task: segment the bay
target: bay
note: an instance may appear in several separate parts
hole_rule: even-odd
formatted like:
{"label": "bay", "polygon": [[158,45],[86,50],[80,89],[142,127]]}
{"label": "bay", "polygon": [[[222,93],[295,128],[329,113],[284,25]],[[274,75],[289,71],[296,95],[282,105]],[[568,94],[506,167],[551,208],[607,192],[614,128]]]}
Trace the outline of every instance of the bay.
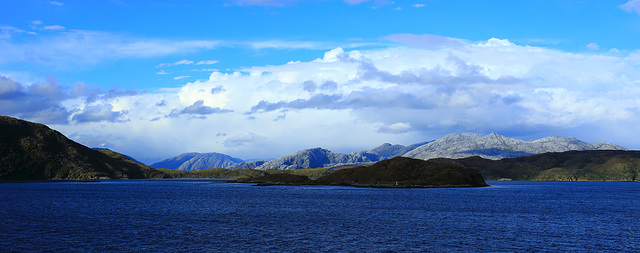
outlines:
{"label": "bay", "polygon": [[640,184],[617,182],[487,182],[493,187],[426,189],[381,189],[328,186],[280,186],[258,187],[247,184],[226,183],[222,180],[113,180],[96,183],[62,182],[0,184],[0,252],[74,251],[79,252],[137,252],[142,251],[165,252],[412,252],[518,252],[527,251],[640,252]]}

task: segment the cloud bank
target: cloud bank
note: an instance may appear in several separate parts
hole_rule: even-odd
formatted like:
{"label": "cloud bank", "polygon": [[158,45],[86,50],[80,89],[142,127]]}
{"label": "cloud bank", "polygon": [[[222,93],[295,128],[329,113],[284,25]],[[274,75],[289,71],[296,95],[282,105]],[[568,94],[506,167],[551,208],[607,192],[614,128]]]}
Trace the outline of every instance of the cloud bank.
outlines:
{"label": "cloud bank", "polygon": [[[485,41],[475,42],[432,35],[387,35],[397,46],[368,50],[349,50],[336,47],[314,61],[295,61],[282,65],[250,67],[229,73],[213,72],[208,79],[189,83],[177,89],[165,89],[153,93],[134,91],[104,91],[80,83],[69,87],[60,85],[53,77],[45,83],[25,85],[6,77],[0,78],[0,113],[50,124],[78,141],[91,146],[106,146],[148,162],[191,151],[224,153],[243,158],[276,158],[302,149],[320,146],[340,153],[369,149],[386,142],[408,144],[431,140],[453,132],[501,133],[513,137],[528,139],[552,135],[574,136],[589,142],[606,141],[637,149],[640,139],[635,132],[640,119],[640,52],[610,54],[572,53],[540,47],[518,45],[506,40],[493,38]],[[187,60],[171,64],[197,64]]]}

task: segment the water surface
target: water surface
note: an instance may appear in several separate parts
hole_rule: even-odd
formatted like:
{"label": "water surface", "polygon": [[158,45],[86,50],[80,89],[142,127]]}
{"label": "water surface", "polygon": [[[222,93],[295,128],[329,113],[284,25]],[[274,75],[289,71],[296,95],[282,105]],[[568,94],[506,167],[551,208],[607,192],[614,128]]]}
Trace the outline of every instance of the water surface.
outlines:
{"label": "water surface", "polygon": [[212,252],[229,251],[250,252],[273,251],[283,252],[318,251],[394,252],[417,251],[495,252],[530,251],[635,251],[640,252],[640,184],[604,182],[487,182],[494,187],[430,189],[380,189],[325,186],[279,186],[257,187],[246,184],[223,183],[219,180],[115,180],[96,183],[0,183],[0,252],[55,251],[103,252],[160,251]]}

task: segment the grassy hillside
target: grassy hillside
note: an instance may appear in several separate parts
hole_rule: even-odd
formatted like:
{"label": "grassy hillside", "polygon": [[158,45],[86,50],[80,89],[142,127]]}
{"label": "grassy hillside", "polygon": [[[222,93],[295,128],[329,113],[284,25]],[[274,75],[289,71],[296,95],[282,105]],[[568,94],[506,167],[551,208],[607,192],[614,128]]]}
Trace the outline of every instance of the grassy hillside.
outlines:
{"label": "grassy hillside", "polygon": [[338,170],[329,175],[321,177],[315,181],[319,184],[332,184],[362,186],[379,186],[418,187],[442,187],[454,186],[458,187],[479,186],[487,186],[480,172],[476,170],[449,163],[427,161],[404,157],[396,157],[391,159],[381,161],[369,166],[360,166]]}
{"label": "grassy hillside", "polygon": [[396,157],[388,160],[381,161],[369,166],[362,166],[339,169],[328,175],[320,177],[315,180],[310,180],[308,176],[283,173],[276,173],[254,178],[238,180],[237,182],[252,183],[258,183],[258,185],[334,185],[364,187],[377,187],[394,188],[417,187],[472,187],[487,186],[482,176],[479,171],[448,163],[425,161],[417,159],[402,157]]}
{"label": "grassy hillside", "polygon": [[522,157],[497,160],[490,160],[474,157],[459,159],[432,159],[436,161],[448,162],[468,167],[478,169],[486,179],[491,180],[507,179],[514,180],[568,181],[640,181],[640,151],[568,151],[568,152],[548,153]]}
{"label": "grassy hillside", "polygon": [[120,154],[110,151],[99,152],[70,140],[60,133],[44,125],[21,120],[9,117],[0,116],[0,180],[10,181],[15,180],[52,180],[97,179],[128,179],[165,177],[162,173],[147,166],[136,163]]}
{"label": "grassy hillside", "polygon": [[168,177],[173,178],[220,178],[225,179],[246,178],[257,177],[267,175],[268,173],[259,170],[251,169],[242,169],[230,170],[222,168],[214,168],[212,169],[201,170],[193,171],[185,171],[166,169],[156,169],[159,171],[165,173]]}

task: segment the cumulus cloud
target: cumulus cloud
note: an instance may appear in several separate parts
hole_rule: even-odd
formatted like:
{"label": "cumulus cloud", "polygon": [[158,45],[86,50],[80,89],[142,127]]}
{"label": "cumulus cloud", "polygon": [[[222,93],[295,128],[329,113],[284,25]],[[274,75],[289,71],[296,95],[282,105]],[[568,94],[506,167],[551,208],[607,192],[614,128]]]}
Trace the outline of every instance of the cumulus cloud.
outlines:
{"label": "cumulus cloud", "polygon": [[43,123],[66,123],[71,112],[67,109],[60,103],[70,97],[67,88],[59,85],[57,79],[50,75],[46,82],[39,84],[25,85],[21,84],[6,76],[0,76],[0,114],[14,116],[27,119]]}
{"label": "cumulus cloud", "polygon": [[198,100],[193,104],[187,107],[180,112],[180,114],[189,114],[206,115],[218,113],[224,113],[231,112],[231,110],[223,109],[215,107],[212,107],[204,105],[204,101],[202,100]]}
{"label": "cumulus cloud", "polygon": [[[640,70],[637,52],[621,52],[617,54],[571,53],[540,47],[518,45],[508,40],[495,38],[478,42],[444,38],[441,42],[362,50],[332,49],[312,61],[294,61],[283,65],[255,66],[229,73],[213,72],[208,79],[187,83],[179,88],[150,93],[123,90],[111,93],[80,84],[76,85],[77,95],[71,89],[49,84],[32,88],[4,79],[0,82],[0,102],[12,101],[14,106],[22,96],[54,99],[46,105],[77,121],[76,126],[60,125],[61,129],[92,141],[89,135],[113,136],[124,135],[128,137],[112,142],[114,149],[145,159],[138,147],[143,144],[152,147],[148,150],[164,158],[188,151],[227,153],[241,158],[264,157],[276,158],[302,149],[320,146],[338,152],[349,152],[369,149],[386,142],[408,144],[431,140],[453,132],[501,133],[520,138],[537,138],[552,135],[570,135],[586,141],[607,141],[637,149],[636,126],[640,123]],[[19,111],[19,107],[1,106],[0,110],[15,110],[14,115],[24,112],[51,112],[44,109]],[[99,124],[117,121],[104,127]]]}
{"label": "cumulus cloud", "polygon": [[109,103],[123,97],[134,96],[141,94],[137,91],[116,89],[105,91],[81,82],[75,83],[69,86],[60,84],[55,76],[49,75],[44,83],[25,85],[5,76],[0,76],[0,114],[12,116],[47,124],[67,124],[72,120],[79,123],[104,121],[117,122],[125,120],[126,111],[113,111],[114,107]]}
{"label": "cumulus cloud", "polygon": [[239,135],[233,136],[226,139],[223,143],[224,146],[227,147],[235,148],[245,146],[252,142],[256,141],[256,140],[262,138],[254,133],[248,132],[247,133],[243,133]]}
{"label": "cumulus cloud", "polygon": [[216,87],[211,88],[211,94],[221,93],[222,92],[227,91],[223,88],[225,87],[220,86],[216,86]]}
{"label": "cumulus cloud", "polygon": [[94,122],[100,122],[104,121],[111,122],[119,122],[127,120],[125,117],[127,113],[126,111],[114,111],[113,105],[109,104],[101,104],[99,105],[91,105],[87,106],[77,113],[75,113],[72,117],[73,120],[79,123]]}
{"label": "cumulus cloud", "polygon": [[388,133],[397,134],[404,133],[410,130],[411,129],[411,125],[407,123],[401,122],[399,123],[393,123],[395,124],[381,126],[378,130],[378,132],[383,133]]}

